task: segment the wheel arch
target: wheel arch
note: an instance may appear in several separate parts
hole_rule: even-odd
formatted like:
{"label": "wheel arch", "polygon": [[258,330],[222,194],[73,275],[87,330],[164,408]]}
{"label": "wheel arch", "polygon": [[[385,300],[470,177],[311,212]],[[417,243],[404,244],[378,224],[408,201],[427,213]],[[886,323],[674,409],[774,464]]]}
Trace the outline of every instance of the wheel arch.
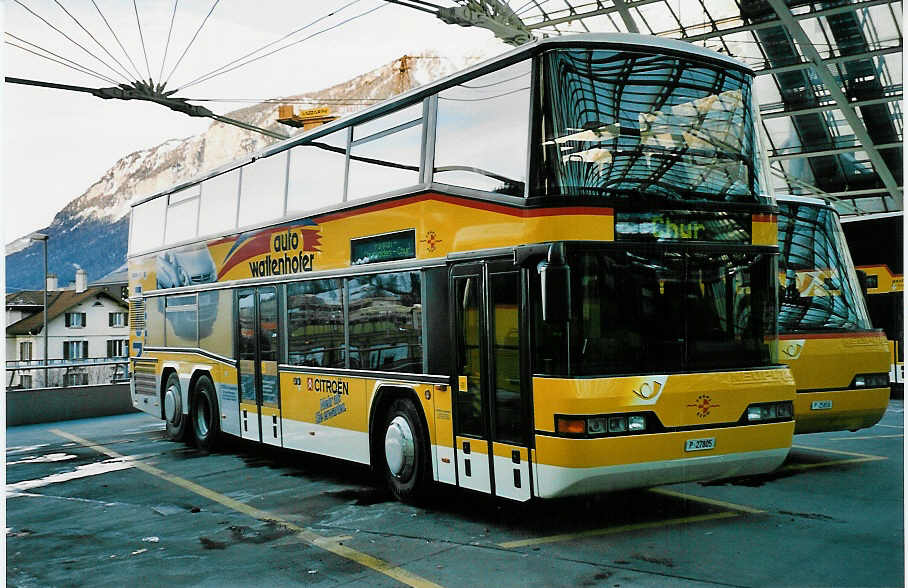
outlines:
{"label": "wheel arch", "polygon": [[179,374],[175,366],[169,365],[165,365],[162,370],[160,378],[159,389],[160,418],[166,421],[165,408],[165,399],[164,397],[168,380],[171,373],[176,374],[179,379]]}
{"label": "wheel arch", "polygon": [[417,392],[411,387],[399,384],[379,384],[373,396],[368,423],[370,467],[374,470],[382,461],[381,451],[383,446],[381,438],[381,416],[387,413],[388,409],[395,399],[403,399],[411,401],[419,414],[421,427],[427,443],[432,443],[425,414]]}

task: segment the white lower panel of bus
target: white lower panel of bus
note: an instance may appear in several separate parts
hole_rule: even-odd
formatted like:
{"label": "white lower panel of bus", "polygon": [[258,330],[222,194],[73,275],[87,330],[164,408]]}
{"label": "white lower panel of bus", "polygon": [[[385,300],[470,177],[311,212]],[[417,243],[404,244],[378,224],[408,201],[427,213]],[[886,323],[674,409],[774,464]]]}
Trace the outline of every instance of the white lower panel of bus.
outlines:
{"label": "white lower panel of bus", "polygon": [[456,485],[455,458],[454,448],[442,446],[432,445],[432,462],[434,465],[434,479],[439,482]]}
{"label": "white lower panel of bus", "polygon": [[[462,487],[486,493],[491,493],[490,466],[488,454],[488,445],[487,441],[472,439],[468,440],[458,437],[457,441],[458,445],[456,449],[458,485]],[[469,454],[464,451],[465,442],[470,449]]]}
{"label": "white lower panel of bus", "polygon": [[240,404],[240,433],[242,438],[256,441],[260,441],[259,430],[259,420],[258,409],[256,405],[250,405]]}
{"label": "white lower panel of bus", "polygon": [[520,463],[515,464],[512,458],[508,458],[494,455],[495,495],[519,501],[529,500],[531,496],[530,492],[531,486],[529,478],[529,463],[525,455],[520,459]]}
{"label": "white lower panel of bus", "polygon": [[340,428],[308,423],[283,418],[282,422],[283,436],[283,446],[287,448],[301,450],[366,464],[370,463],[369,448],[369,439],[367,433]]}
{"label": "white lower panel of bus", "polygon": [[669,484],[688,481],[757,474],[770,471],[782,464],[789,452],[788,448],[776,449],[735,454],[728,454],[593,468],[571,468],[535,463],[537,485],[535,491],[536,496],[547,498]]}

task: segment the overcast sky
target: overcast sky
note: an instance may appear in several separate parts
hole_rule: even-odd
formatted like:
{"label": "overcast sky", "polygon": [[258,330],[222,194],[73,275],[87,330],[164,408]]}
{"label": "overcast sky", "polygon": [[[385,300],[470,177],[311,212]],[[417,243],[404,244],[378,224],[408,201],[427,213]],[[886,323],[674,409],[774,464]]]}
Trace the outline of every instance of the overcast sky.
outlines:
{"label": "overcast sky", "polygon": [[[378,0],[341,1],[221,0],[170,78],[167,88],[171,90],[336,10],[335,14],[271,48],[276,48],[375,8],[379,9],[252,64],[178,91],[177,96],[195,98],[271,98],[321,89],[364,73],[404,55],[430,49],[449,56],[491,54],[509,49],[487,31],[444,24],[431,15]],[[57,211],[80,195],[124,154],[205,131],[211,120],[185,116],[151,103],[103,100],[87,94],[9,84],[2,85],[3,116],[2,173],[4,244],[48,225]],[[175,0],[137,0],[137,5],[148,61],[147,67],[132,2],[116,0],[63,0],[59,1],[129,72],[133,68],[94,6],[98,6],[138,70],[158,81],[168,76],[216,0],[178,0],[166,62],[160,72]],[[35,44],[120,83],[125,74],[115,75],[119,67],[53,0],[11,0],[4,2],[3,29],[24,41],[5,36],[6,42]],[[2,69],[5,75],[89,87],[108,87],[115,84],[32,55],[8,44],[4,46]],[[81,44],[84,51],[23,8],[23,4]],[[212,110],[221,114],[241,107],[242,103],[203,103]],[[99,63],[89,52],[111,65],[112,70]]]}

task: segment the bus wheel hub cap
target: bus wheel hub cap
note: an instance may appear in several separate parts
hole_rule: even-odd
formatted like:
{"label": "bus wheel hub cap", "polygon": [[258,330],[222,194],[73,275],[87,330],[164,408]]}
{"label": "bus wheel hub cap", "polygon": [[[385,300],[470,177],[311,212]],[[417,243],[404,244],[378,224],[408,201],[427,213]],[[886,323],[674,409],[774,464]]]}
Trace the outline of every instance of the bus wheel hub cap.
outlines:
{"label": "bus wheel hub cap", "polygon": [[179,417],[181,412],[180,407],[180,396],[179,389],[174,386],[171,386],[166,389],[164,399],[164,406],[165,416],[168,421],[175,424],[179,421]]}
{"label": "bus wheel hub cap", "polygon": [[385,452],[386,462],[392,475],[400,479],[408,479],[413,470],[415,452],[413,435],[407,420],[401,416],[396,416],[388,426],[385,437]]}

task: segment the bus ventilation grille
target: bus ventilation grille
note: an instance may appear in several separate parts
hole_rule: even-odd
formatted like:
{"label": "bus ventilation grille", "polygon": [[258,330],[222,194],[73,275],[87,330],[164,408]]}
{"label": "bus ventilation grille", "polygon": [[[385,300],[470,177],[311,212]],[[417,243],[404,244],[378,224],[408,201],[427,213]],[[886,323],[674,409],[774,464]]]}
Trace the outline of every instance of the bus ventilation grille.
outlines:
{"label": "bus ventilation grille", "polygon": [[144,299],[139,299],[135,300],[130,300],[130,318],[129,316],[130,323],[135,330],[144,330],[146,321],[145,308],[145,303]]}

